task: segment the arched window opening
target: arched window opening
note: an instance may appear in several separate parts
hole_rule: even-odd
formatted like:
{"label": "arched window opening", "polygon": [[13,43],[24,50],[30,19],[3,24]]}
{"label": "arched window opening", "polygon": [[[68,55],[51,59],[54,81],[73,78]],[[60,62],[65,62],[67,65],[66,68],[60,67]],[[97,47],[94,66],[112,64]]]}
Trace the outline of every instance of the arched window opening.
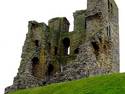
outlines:
{"label": "arched window opening", "polygon": [[39,64],[39,60],[38,57],[34,57],[32,60],[32,73],[34,76],[38,76],[36,75],[37,71],[37,65]]}
{"label": "arched window opening", "polygon": [[75,54],[78,54],[79,52],[79,48],[76,48],[74,51]]}
{"label": "arched window opening", "polygon": [[38,47],[39,47],[39,40],[35,40],[35,46]]}
{"label": "arched window opening", "polygon": [[63,40],[64,52],[65,55],[68,55],[68,49],[70,45],[70,39],[68,38],[64,38]]}

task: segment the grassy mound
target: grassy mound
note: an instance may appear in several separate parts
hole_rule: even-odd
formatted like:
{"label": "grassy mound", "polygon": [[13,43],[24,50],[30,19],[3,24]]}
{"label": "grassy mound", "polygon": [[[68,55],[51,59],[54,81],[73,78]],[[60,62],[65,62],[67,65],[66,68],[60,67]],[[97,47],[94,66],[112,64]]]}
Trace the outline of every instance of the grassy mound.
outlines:
{"label": "grassy mound", "polygon": [[118,73],[120,74],[114,74],[102,76],[91,77],[84,79],[77,80],[66,82],[61,83],[53,84],[46,86],[42,87],[30,88],[31,89],[18,90],[14,92],[8,93],[11,94],[125,94],[125,73],[120,73],[122,74]]}

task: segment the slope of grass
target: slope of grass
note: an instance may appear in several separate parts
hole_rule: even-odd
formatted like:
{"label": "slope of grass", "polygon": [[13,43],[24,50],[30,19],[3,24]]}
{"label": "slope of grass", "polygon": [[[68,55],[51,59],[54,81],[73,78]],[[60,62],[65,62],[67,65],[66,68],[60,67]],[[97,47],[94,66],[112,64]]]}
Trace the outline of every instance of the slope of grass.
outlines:
{"label": "slope of grass", "polygon": [[46,86],[42,87],[30,88],[31,89],[18,90],[14,92],[8,93],[11,94],[125,94],[125,73],[120,73],[122,74],[118,73],[120,74],[114,74],[102,76],[91,77],[84,79],[77,80],[66,82],[61,83],[57,84],[53,84]]}

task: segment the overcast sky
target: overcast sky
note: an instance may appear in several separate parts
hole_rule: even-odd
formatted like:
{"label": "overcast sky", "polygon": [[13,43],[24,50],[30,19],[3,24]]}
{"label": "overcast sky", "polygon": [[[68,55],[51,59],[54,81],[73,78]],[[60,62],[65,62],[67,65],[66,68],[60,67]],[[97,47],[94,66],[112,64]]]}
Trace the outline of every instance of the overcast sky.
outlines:
{"label": "overcast sky", "polygon": [[[71,24],[70,29],[71,32],[73,28],[73,12],[76,10],[86,9],[86,0],[0,0],[0,94],[3,94],[3,91],[5,87],[12,84],[13,79],[16,74],[17,73],[21,58],[20,59],[23,43],[24,45],[25,36],[28,30],[27,26],[29,20],[35,20],[39,22],[43,22],[47,23],[48,20],[54,17],[63,17],[63,16],[67,17]],[[124,24],[125,18],[125,0],[116,0],[116,2],[119,8],[120,14],[120,44],[121,54],[120,52],[121,58],[120,56],[121,62],[121,72],[124,72],[125,70],[125,28]]]}

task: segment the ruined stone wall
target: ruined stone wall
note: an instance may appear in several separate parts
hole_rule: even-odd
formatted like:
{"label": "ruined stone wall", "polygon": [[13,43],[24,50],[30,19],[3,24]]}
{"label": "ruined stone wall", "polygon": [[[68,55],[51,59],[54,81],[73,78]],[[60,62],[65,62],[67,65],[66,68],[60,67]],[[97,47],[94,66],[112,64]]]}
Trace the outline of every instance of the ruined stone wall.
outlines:
{"label": "ruined stone wall", "polygon": [[[58,18],[54,18],[50,20],[49,20],[48,24],[50,32],[50,36],[51,52],[51,62],[54,66],[54,73],[61,70],[60,69],[60,68],[65,61],[66,63],[65,59],[65,55],[67,54],[67,47],[68,46],[70,45],[63,45],[65,44],[62,42],[66,42],[63,40],[66,38],[68,38],[69,26],[70,24],[68,20],[64,17],[56,17]],[[67,35],[63,36],[64,32],[65,34]],[[65,47],[63,46],[67,46]],[[68,37],[65,37],[66,36]]]}
{"label": "ruined stone wall", "polygon": [[[94,35],[98,34],[100,35],[101,31],[104,35],[105,33],[105,38],[100,40],[105,41],[107,41],[104,44],[108,50],[108,54],[108,58],[105,58],[106,54],[107,55],[105,52],[103,55],[100,48],[99,52],[101,52],[99,58],[100,60],[102,57],[103,61],[108,61],[107,62],[107,64],[106,63],[103,62],[103,65],[105,65],[105,67],[109,67],[106,65],[109,64],[111,68],[110,67],[110,71],[117,72],[119,71],[119,64],[118,66],[119,58],[119,43],[118,20],[118,10],[116,5],[114,1],[115,0],[96,0],[96,2],[91,0],[88,0],[88,7],[86,15],[86,22],[87,26],[86,24],[87,39],[85,40],[91,40],[91,39]],[[101,64],[102,61],[99,60]],[[105,51],[105,50],[106,49],[102,50]],[[109,61],[106,60],[109,59]],[[100,45],[99,43],[98,45]]]}
{"label": "ruined stone wall", "polygon": [[73,13],[74,19],[74,31],[70,33],[71,44],[70,49],[70,54],[73,55],[77,55],[79,52],[79,46],[84,43],[84,42],[86,38],[86,30],[85,26],[86,28],[85,24],[86,26],[85,20],[86,10],[79,10]]}
{"label": "ruined stone wall", "polygon": [[27,33],[25,42],[23,47],[22,54],[21,58],[22,58],[19,69],[18,70],[17,76],[14,78],[13,85],[7,88],[6,87],[6,92],[4,93],[18,89],[23,89],[23,88],[39,86],[38,80],[41,79],[45,79],[45,75],[46,65],[45,67],[47,57],[47,53],[45,47],[46,49],[46,40],[45,36],[47,36],[48,28],[44,23],[38,23],[34,21],[30,21],[29,24],[28,29],[28,33]]}
{"label": "ruined stone wall", "polygon": [[78,32],[80,31],[76,32],[78,31],[74,31],[70,33],[70,41],[71,39],[70,48],[70,55],[77,55],[79,52],[79,46],[85,42],[85,32]]}
{"label": "ruined stone wall", "polygon": [[100,31],[102,31],[100,30],[106,28],[106,27],[108,23],[108,4],[107,0],[88,0],[87,6],[86,19],[86,28],[87,36],[87,40],[90,40],[88,39],[96,33]]}
{"label": "ruined stone wall", "polygon": [[74,19],[74,31],[81,32],[85,32],[85,18],[86,10],[80,10],[78,11],[77,11],[73,13]]}
{"label": "ruined stone wall", "polygon": [[119,72],[119,33],[118,14],[118,10],[117,6],[114,1],[115,0],[88,0],[87,6],[87,10],[82,10],[74,12],[73,17],[74,15],[74,30],[73,32],[69,32],[69,26],[70,24],[68,20],[64,17],[57,17],[49,20],[48,22],[48,26],[44,23],[40,23],[33,21],[29,21],[28,31],[25,42],[23,47],[20,66],[18,70],[17,76],[14,78],[13,85],[8,87],[5,89],[5,93],[16,90],[17,89],[21,89],[39,86],[44,86],[42,85],[70,80],[78,79],[94,75],[100,75],[115,72]]}
{"label": "ruined stone wall", "polygon": [[112,54],[113,58],[112,56],[113,60],[113,69],[111,70],[115,71],[119,71],[119,61],[120,63],[119,58],[119,18],[118,20],[119,17],[118,12],[118,8],[116,4],[113,0],[109,0],[108,3],[108,8],[109,16],[108,14],[109,18],[109,27],[108,28],[110,33],[109,34],[110,38],[112,42]]}

